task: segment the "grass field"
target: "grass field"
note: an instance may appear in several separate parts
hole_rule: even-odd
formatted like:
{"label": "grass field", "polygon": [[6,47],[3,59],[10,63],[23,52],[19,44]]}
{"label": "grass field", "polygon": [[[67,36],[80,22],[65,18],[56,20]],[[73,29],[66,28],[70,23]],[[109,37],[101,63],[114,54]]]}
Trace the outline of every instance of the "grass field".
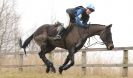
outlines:
{"label": "grass field", "polygon": [[11,72],[7,71],[9,72],[0,72],[0,78],[120,78],[122,77],[108,76],[101,76],[97,75],[97,76],[92,75],[94,76],[90,75],[85,75],[77,74],[69,73],[65,73],[62,75],[61,75],[57,73],[56,74],[52,73],[49,74],[41,72],[34,72],[32,71],[28,72],[30,71],[20,72],[13,72],[9,71]]}
{"label": "grass field", "polygon": [[[83,75],[83,71],[82,73],[81,68],[77,67],[73,67],[70,69],[66,71],[65,70],[61,76],[58,72],[58,68],[57,70],[56,68],[57,72],[55,73],[50,73],[52,72],[48,73],[45,73],[45,68],[40,66],[41,67],[25,67],[22,72],[18,71],[17,67],[16,69],[14,68],[2,68],[0,71],[0,78],[122,78],[120,74],[117,74],[117,72],[115,69],[114,72],[112,71],[113,69],[109,71],[110,70],[104,70],[103,68],[103,70],[96,68],[94,70],[96,71],[91,71],[90,73],[90,69],[92,69],[92,68],[89,69],[88,67],[88,72],[87,70],[86,75]],[[128,78],[133,78],[133,76],[129,76]]]}
{"label": "grass field", "polygon": [[[74,67],[74,66],[72,67],[68,70],[63,72],[63,73],[61,76],[58,72],[58,67],[56,67],[57,73],[51,73],[49,74],[45,73],[45,68],[40,66],[41,67],[24,67],[23,72],[18,71],[18,68],[14,69],[16,68],[1,68],[0,71],[0,78],[123,78],[121,77],[122,69],[123,68],[117,67],[98,67],[100,68],[96,67],[88,67],[87,70],[86,75],[81,74],[83,73],[81,69],[81,67]],[[107,58],[104,56],[104,59],[102,59],[100,58],[103,57],[103,53],[102,55],[101,53],[102,56],[97,55],[94,53],[93,52],[94,56],[92,54],[92,53],[86,56],[90,58],[91,59],[87,59],[87,62],[90,64],[96,64],[94,63],[103,64],[109,64],[113,62],[111,61],[115,61],[112,63],[121,63],[119,62],[115,62],[117,61],[115,57],[115,60],[113,55],[109,58],[108,56],[108,60],[106,60]],[[27,55],[29,56],[24,56],[24,59],[23,64],[30,65],[38,64],[40,64],[38,65],[43,64],[39,57],[37,56],[39,55]],[[19,63],[19,58],[18,56],[14,57],[16,56],[8,56],[8,58],[4,56],[3,60],[2,58],[1,60],[1,64],[6,65],[15,65]],[[53,61],[55,65],[58,64],[62,64],[62,61],[64,61],[64,55],[66,58],[66,54],[61,54],[63,55],[57,54],[56,55],[55,53],[54,58],[57,58],[52,60],[55,60]],[[129,74],[128,72],[129,77],[127,78],[133,78],[133,68],[131,67],[129,67]],[[76,62],[76,64],[80,64],[81,63],[80,56],[81,58],[81,54],[75,56],[78,56],[75,58]],[[120,61],[119,59],[122,59],[120,58],[117,60]],[[130,60],[132,60],[131,57]]]}

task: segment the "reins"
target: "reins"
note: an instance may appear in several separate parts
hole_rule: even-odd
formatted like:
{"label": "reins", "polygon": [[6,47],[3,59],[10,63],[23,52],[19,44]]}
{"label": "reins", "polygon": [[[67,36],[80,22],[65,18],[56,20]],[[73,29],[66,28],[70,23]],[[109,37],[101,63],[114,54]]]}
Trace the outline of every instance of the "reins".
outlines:
{"label": "reins", "polygon": [[95,42],[91,44],[90,41],[90,37],[89,39],[86,46],[85,45],[83,46],[85,49],[89,49],[88,48],[97,44],[104,45],[104,42],[99,41],[94,35],[92,38],[92,39],[96,41]]}

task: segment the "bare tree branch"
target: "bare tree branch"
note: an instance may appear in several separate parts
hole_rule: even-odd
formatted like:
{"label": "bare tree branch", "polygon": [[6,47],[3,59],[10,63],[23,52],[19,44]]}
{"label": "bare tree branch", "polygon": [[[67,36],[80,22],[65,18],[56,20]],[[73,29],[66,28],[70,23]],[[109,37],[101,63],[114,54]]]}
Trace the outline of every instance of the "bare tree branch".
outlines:
{"label": "bare tree branch", "polygon": [[14,8],[15,8],[15,0],[0,0],[1,4],[0,2],[0,53],[2,50],[7,51],[9,52],[14,50],[18,48],[18,46],[16,46],[17,41],[18,37],[18,23],[20,16],[18,16]]}

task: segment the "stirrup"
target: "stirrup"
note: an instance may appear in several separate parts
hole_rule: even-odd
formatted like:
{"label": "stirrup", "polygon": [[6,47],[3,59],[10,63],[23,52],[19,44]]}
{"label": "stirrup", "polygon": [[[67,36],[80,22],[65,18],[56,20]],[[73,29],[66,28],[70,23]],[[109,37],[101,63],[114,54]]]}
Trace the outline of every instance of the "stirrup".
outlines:
{"label": "stirrup", "polygon": [[62,36],[58,35],[53,38],[54,40],[58,40],[62,38],[60,37]]}

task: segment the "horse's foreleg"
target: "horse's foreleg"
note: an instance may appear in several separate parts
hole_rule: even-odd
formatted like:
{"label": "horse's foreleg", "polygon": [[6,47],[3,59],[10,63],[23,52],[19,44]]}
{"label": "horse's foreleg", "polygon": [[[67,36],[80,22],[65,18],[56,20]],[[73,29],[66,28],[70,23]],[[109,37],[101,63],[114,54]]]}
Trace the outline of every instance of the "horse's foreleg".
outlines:
{"label": "horse's foreleg", "polygon": [[87,40],[84,36],[83,38],[79,40],[75,47],[78,48],[82,46],[85,42]]}
{"label": "horse's foreleg", "polygon": [[67,70],[69,68],[74,65],[74,54],[70,56],[70,62],[71,60],[70,64],[67,65],[63,67],[63,70]]}
{"label": "horse's foreleg", "polygon": [[59,67],[59,71],[61,75],[63,70],[63,69],[66,64],[70,61],[69,56],[70,55],[68,55],[63,65]]}
{"label": "horse's foreleg", "polygon": [[[74,65],[74,59],[75,49],[73,49],[69,51],[69,55],[68,55],[66,60],[64,64],[62,64],[64,65],[60,67],[59,70],[59,71],[61,75],[63,70],[67,70],[69,68]],[[70,60],[70,64],[67,65],[67,64]]]}

